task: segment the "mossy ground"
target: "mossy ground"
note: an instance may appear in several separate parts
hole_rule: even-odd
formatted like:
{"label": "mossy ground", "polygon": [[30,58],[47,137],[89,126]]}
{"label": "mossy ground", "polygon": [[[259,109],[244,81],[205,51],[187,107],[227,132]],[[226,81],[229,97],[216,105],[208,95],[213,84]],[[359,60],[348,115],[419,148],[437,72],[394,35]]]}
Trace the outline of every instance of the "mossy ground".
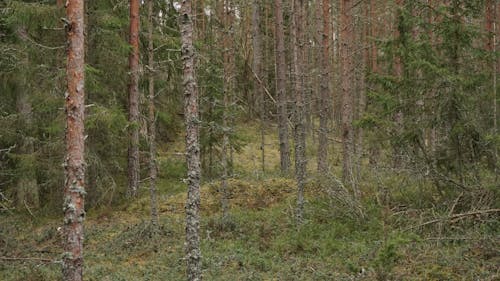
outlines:
{"label": "mossy ground", "polygon": [[[229,180],[231,215],[229,223],[220,221],[218,181],[204,182],[202,189],[202,219],[201,228],[204,280],[500,280],[500,245],[498,216],[493,215],[441,222],[421,227],[415,227],[431,218],[444,216],[448,210],[435,205],[432,187],[408,175],[395,175],[385,171],[373,176],[370,171],[363,171],[361,186],[363,198],[359,206],[362,216],[346,202],[336,199],[333,181],[311,174],[307,190],[306,222],[298,227],[293,219],[295,200],[295,183],[293,178],[279,177],[278,172],[279,158],[273,130],[269,130],[266,145],[266,173],[262,172],[260,164],[260,141],[255,127],[247,126],[241,131],[248,143],[235,157],[235,177]],[[184,210],[185,186],[182,181],[183,169],[182,145],[177,144],[161,155],[161,178],[159,185],[160,232],[155,240],[149,222],[149,197],[145,186],[142,196],[133,202],[115,207],[89,211],[85,225],[85,280],[115,281],[126,280],[184,280]],[[0,257],[31,257],[53,259],[54,263],[37,260],[0,260],[0,281],[60,280],[61,237],[57,229],[62,219],[35,214],[36,218],[26,214],[2,214],[0,225]],[[315,163],[313,158],[309,163],[309,170],[313,172]],[[334,164],[338,155],[331,155]],[[334,175],[339,167],[334,166]]]}

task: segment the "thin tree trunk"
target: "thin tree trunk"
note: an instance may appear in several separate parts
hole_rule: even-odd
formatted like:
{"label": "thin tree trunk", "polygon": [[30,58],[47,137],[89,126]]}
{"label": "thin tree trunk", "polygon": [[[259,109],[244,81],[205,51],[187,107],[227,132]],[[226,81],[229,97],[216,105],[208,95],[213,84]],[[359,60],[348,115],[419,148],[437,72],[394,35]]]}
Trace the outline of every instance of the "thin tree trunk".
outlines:
{"label": "thin tree trunk", "polygon": [[353,30],[352,5],[352,0],[342,0],[341,9],[341,48],[342,69],[341,73],[342,97],[342,131],[343,153],[343,181],[351,184],[355,195],[358,196],[358,190],[355,184],[352,161],[353,147],[353,142],[354,140],[352,122],[353,118],[353,90],[351,85],[353,81],[352,77],[353,65]]}
{"label": "thin tree trunk", "polygon": [[[498,1],[488,0],[486,4],[487,5],[486,10],[487,13],[486,18],[486,28],[489,33],[488,35],[489,37],[486,47],[494,58],[496,54],[497,34],[497,2]],[[492,78],[493,112],[492,116],[493,122],[493,136],[496,136],[497,132],[497,74],[498,60],[494,59],[492,62]],[[497,145],[494,145],[493,158],[495,176],[496,174],[497,176],[494,178],[498,179],[498,153]]]}
{"label": "thin tree trunk", "polygon": [[[362,27],[362,31],[360,35],[360,40],[362,49],[360,78],[357,114],[357,120],[362,119],[366,109],[367,76],[368,70],[369,59],[370,51],[368,40],[369,32],[369,25],[368,21],[369,17],[369,13],[368,4],[363,4],[364,15],[363,19],[361,23]],[[361,164],[364,153],[363,144],[363,128],[359,127],[357,128],[356,151],[356,167],[357,177],[359,178],[361,174]]]}
{"label": "thin tree trunk", "polygon": [[129,95],[128,99],[129,103],[129,137],[128,160],[128,196],[137,196],[139,181],[139,101],[139,31],[139,25],[140,19],[139,10],[140,5],[139,0],[130,0],[130,17],[129,42],[132,48],[129,57],[129,72],[130,78],[128,91]]}
{"label": "thin tree trunk", "polygon": [[328,169],[328,143],[329,113],[331,105],[330,98],[330,89],[329,85],[330,75],[329,71],[330,67],[329,63],[330,61],[330,53],[329,48],[330,44],[330,40],[329,36],[330,32],[330,1],[326,0],[322,0],[322,8],[323,28],[321,46],[322,47],[321,64],[320,99],[319,108],[320,106],[320,118],[318,142],[318,173],[325,173]]}
{"label": "thin tree trunk", "polygon": [[223,33],[222,37],[223,59],[223,105],[222,128],[223,134],[221,162],[222,162],[221,203],[223,215],[222,214],[222,219],[225,223],[229,217],[229,196],[227,188],[227,180],[229,175],[228,158],[228,150],[230,150],[229,137],[228,113],[229,109],[229,97],[232,91],[231,62],[231,47],[230,40],[231,22],[229,14],[230,12],[230,2],[226,0],[222,2],[221,12],[222,12],[221,16],[223,21]]}
{"label": "thin tree trunk", "polygon": [[84,204],[85,190],[84,129],[84,45],[84,0],[71,0],[67,2],[66,15],[69,24],[66,28],[68,41],[67,60],[67,91],[65,95],[66,128],[65,132],[66,154],[64,166],[65,172],[64,197],[63,209],[64,213],[64,225],[63,229],[64,239],[62,262],[62,275],[64,281],[83,281],[83,223],[85,216]]}
{"label": "thin tree trunk", "polygon": [[[399,135],[401,135],[403,130],[403,113],[400,107],[402,103],[402,98],[400,93],[398,93],[398,101],[399,107],[396,112],[394,116],[395,125]],[[395,55],[394,60],[394,69],[395,73],[394,73],[398,80],[403,79],[403,66],[401,57],[399,55]],[[403,160],[402,149],[397,143],[394,148],[394,155],[393,159],[395,168],[401,168]],[[402,7],[403,3],[402,0],[396,0],[397,7],[398,11],[396,12],[397,18],[395,22],[394,35],[394,40],[398,39],[401,35],[398,28],[398,23]]]}
{"label": "thin tree trunk", "polygon": [[20,121],[24,128],[26,128],[26,134],[23,135],[18,153],[20,157],[19,166],[19,170],[21,175],[18,180],[16,194],[17,200],[16,204],[19,210],[27,208],[26,206],[38,208],[40,204],[39,197],[39,189],[36,177],[36,171],[33,166],[35,162],[35,154],[34,139],[29,132],[32,130],[32,105],[29,99],[28,93],[30,86],[25,75],[24,77],[24,85],[27,89],[20,89],[17,99],[17,110]]}
{"label": "thin tree trunk", "polygon": [[181,50],[183,65],[183,79],[185,106],[184,110],[186,127],[186,153],[187,171],[188,193],[186,205],[186,246],[187,278],[190,281],[202,281],[200,238],[199,234],[200,222],[199,208],[200,204],[200,182],[201,174],[200,157],[199,134],[199,117],[198,94],[197,84],[195,74],[195,50],[193,44],[193,39],[192,8],[190,0],[183,0],[181,6],[180,14]]}
{"label": "thin tree trunk", "polygon": [[288,174],[290,167],[290,150],[288,136],[288,114],[287,105],[286,82],[286,74],[287,68],[285,60],[285,47],[284,38],[283,13],[282,0],[275,0],[275,27],[276,31],[275,40],[276,70],[276,88],[278,96],[278,133],[279,139],[280,161],[280,169],[283,174]]}
{"label": "thin tree trunk", "polygon": [[154,53],[153,30],[153,0],[148,0],[148,52],[148,104],[149,150],[150,157],[149,162],[150,190],[151,216],[151,221],[155,232],[158,226],[157,198],[156,189],[157,166],[156,153],[156,134],[155,117],[156,119],[155,110],[154,74]]}
{"label": "thin tree trunk", "polygon": [[[255,74],[261,81],[263,80],[261,72],[262,68],[262,45],[260,33],[260,7],[259,3],[262,1],[257,0],[253,0],[252,5],[252,32],[253,54],[253,65],[252,67]],[[255,92],[254,96],[261,101],[259,105],[261,142],[261,159],[262,171],[265,172],[265,98],[263,89],[256,80],[254,86]]]}
{"label": "thin tree trunk", "polygon": [[304,79],[303,75],[304,59],[304,37],[303,33],[304,21],[304,0],[294,0],[293,6],[291,35],[292,39],[294,79],[295,103],[295,114],[294,118],[295,124],[295,165],[297,185],[297,204],[296,219],[300,225],[303,221],[304,205],[305,201],[304,196],[304,190],[306,174],[306,166],[307,162],[305,151],[305,128]]}

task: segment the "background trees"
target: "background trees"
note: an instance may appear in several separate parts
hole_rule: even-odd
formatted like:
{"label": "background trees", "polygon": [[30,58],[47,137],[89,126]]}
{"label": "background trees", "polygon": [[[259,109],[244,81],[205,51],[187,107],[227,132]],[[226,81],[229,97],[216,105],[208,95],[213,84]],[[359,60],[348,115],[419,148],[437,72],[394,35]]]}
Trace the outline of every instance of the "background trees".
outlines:
{"label": "background trees", "polygon": [[[117,1],[86,1],[85,115],[85,147],[87,196],[86,207],[89,212],[129,211],[139,218],[145,192],[140,187],[149,182],[152,207],[158,190],[158,233],[171,233],[163,227],[179,207],[170,202],[190,189],[188,207],[190,230],[188,237],[193,279],[200,275],[199,251],[208,242],[243,236],[240,206],[270,211],[268,201],[280,197],[294,181],[298,187],[292,201],[282,202],[279,218],[291,216],[290,206],[305,226],[312,223],[319,230],[325,221],[339,223],[344,215],[353,226],[365,215],[384,228],[372,236],[385,244],[379,249],[368,249],[383,258],[392,241],[405,226],[426,223],[415,218],[433,220],[497,208],[498,180],[497,48],[498,4],[494,1],[331,1],[323,0],[265,1]],[[0,171],[0,210],[6,214],[26,213],[32,219],[54,216],[62,202],[60,188],[64,183],[64,115],[65,63],[64,14],[62,1],[8,1],[0,3]],[[298,230],[282,247],[268,240],[269,226],[263,226],[245,241],[259,241],[260,250],[292,249],[285,255],[298,256],[307,251],[312,234]],[[227,216],[229,208],[236,214],[232,223],[222,227],[212,214]],[[180,7],[191,2],[192,26],[183,17]],[[390,262],[381,260],[371,267],[387,272]],[[190,132],[186,150],[180,140],[185,132]],[[469,229],[473,220],[464,220],[463,229]],[[424,231],[415,233],[427,239],[432,234]],[[9,239],[0,231],[0,245]],[[201,199],[202,217],[196,211]],[[127,201],[127,195],[137,194],[137,198]],[[252,193],[261,200],[252,202]],[[186,164],[184,154],[191,155]],[[180,27],[192,33],[189,37]],[[267,187],[280,186],[279,191]]]}

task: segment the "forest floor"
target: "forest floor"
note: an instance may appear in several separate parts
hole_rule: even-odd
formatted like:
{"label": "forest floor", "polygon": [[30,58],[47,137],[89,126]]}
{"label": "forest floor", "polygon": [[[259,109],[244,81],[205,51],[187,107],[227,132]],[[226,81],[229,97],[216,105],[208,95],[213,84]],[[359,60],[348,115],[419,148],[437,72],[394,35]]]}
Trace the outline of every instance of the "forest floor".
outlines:
{"label": "forest floor", "polygon": [[[311,173],[307,186],[306,221],[298,227],[293,218],[295,202],[295,181],[291,178],[282,177],[277,173],[279,157],[273,127],[266,132],[266,173],[261,170],[260,137],[256,126],[247,126],[238,130],[247,144],[238,152],[234,153],[234,175],[229,181],[231,222],[223,224],[220,219],[218,180],[207,181],[202,185],[201,227],[204,280],[500,280],[500,243],[498,214],[475,214],[456,216],[468,212],[465,196],[449,199],[454,203],[451,208],[433,197],[436,193],[431,185],[408,173],[396,173],[388,169],[379,169],[375,172],[366,168],[360,175],[360,186],[364,196],[359,203],[349,199],[349,191],[340,185],[333,174],[340,175],[340,152],[330,156],[334,165],[332,175],[315,176],[315,158],[310,159],[308,169]],[[149,199],[146,180],[140,197],[132,203],[89,211],[85,224],[85,280],[115,281],[126,280],[184,280],[184,210],[185,186],[181,180],[185,171],[181,140],[161,153],[159,191],[160,231],[156,239],[152,234],[149,218]],[[61,237],[58,229],[61,225],[62,217],[35,214],[4,214],[0,215],[0,281],[60,280]],[[315,151],[311,148],[307,154],[314,155]],[[336,146],[333,151],[341,151]]]}

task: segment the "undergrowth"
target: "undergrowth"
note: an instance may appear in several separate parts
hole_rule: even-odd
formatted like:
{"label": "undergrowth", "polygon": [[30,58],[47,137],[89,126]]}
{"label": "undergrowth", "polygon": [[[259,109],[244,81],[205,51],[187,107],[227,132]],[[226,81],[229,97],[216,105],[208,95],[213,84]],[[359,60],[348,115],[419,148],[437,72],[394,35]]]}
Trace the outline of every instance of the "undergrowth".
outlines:
{"label": "undergrowth", "polygon": [[[219,181],[204,182],[201,190],[202,202],[201,242],[203,258],[203,275],[207,280],[500,280],[500,255],[499,222],[497,213],[452,217],[477,207],[477,197],[491,208],[499,208],[494,189],[475,196],[458,192],[450,192],[442,198],[430,183],[409,174],[363,170],[360,176],[361,201],[349,200],[350,188],[342,186],[335,177],[338,167],[333,167],[332,175],[327,177],[311,174],[307,185],[305,222],[298,226],[293,218],[295,202],[295,182],[292,178],[280,177],[276,172],[275,144],[269,148],[268,171],[264,173],[250,161],[241,161],[235,169],[238,173],[228,181],[230,204],[230,220],[222,222],[221,218]],[[185,263],[183,250],[185,185],[182,180],[185,170],[182,158],[170,158],[166,154],[160,156],[161,178],[158,183],[160,220],[159,235],[154,236],[149,220],[149,202],[146,183],[138,200],[112,208],[108,207],[89,211],[85,225],[85,279],[110,281],[131,280],[184,280]],[[2,214],[0,225],[0,270],[0,281],[60,280],[61,219],[48,216],[12,213]],[[257,155],[256,151],[247,147],[237,157],[242,160],[250,154]]]}

